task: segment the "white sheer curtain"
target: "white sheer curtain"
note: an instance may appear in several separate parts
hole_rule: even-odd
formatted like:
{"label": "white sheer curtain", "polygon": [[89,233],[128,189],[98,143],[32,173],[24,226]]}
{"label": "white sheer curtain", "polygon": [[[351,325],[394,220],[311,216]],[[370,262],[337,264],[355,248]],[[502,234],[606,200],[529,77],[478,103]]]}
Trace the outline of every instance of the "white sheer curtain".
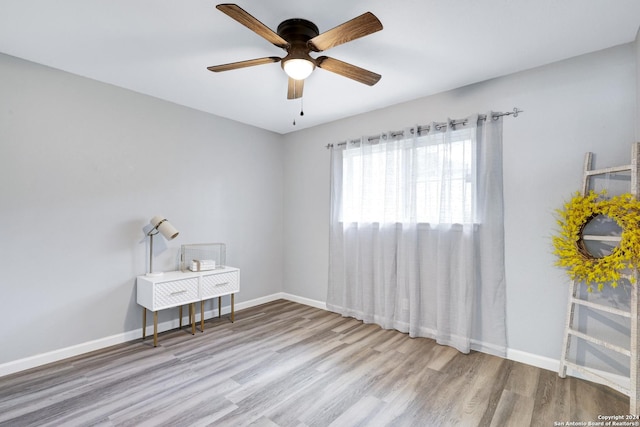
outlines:
{"label": "white sheer curtain", "polygon": [[502,182],[502,119],[489,113],[486,120],[478,120],[478,115],[465,119],[461,125],[429,125],[429,131],[418,134],[417,128],[407,129],[400,135],[388,134],[373,143],[363,138],[360,143],[332,148],[331,171],[331,209],[330,266],[327,305],[330,310],[390,329],[396,329],[415,337],[428,337],[466,353],[473,349],[504,356],[506,351],[503,209]]}

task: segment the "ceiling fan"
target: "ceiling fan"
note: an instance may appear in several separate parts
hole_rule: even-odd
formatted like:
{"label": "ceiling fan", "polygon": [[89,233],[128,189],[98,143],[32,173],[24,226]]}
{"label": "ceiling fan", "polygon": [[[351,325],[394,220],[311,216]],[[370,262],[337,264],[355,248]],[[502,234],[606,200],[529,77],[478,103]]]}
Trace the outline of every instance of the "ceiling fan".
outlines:
{"label": "ceiling fan", "polygon": [[380,80],[381,75],[342,61],[327,56],[311,57],[310,52],[321,52],[328,49],[382,30],[382,24],[371,12],[367,12],[357,17],[321,34],[315,24],[305,19],[288,19],[279,24],[276,33],[236,4],[220,4],[215,7],[276,46],[286,50],[287,54],[284,58],[272,56],[207,67],[210,71],[219,72],[276,62],[281,62],[282,67],[288,76],[288,99],[301,98],[303,91],[304,79],[308,77],[316,67],[332,72],[370,86],[374,85]]}

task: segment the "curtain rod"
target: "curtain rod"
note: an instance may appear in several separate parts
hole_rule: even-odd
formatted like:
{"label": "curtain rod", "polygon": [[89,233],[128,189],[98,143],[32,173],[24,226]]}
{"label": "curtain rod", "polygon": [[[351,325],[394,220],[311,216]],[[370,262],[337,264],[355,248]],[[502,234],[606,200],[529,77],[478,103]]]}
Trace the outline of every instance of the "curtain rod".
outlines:
{"label": "curtain rod", "polygon": [[[467,119],[459,119],[457,120],[452,120],[449,122],[435,123],[436,131],[448,125],[452,126],[459,125],[467,125]],[[524,112],[516,107],[510,112],[493,113],[491,118],[496,119],[499,117],[513,115],[513,117],[518,117],[518,114]],[[337,146],[343,146],[349,143],[359,143],[361,140],[351,140],[349,141],[342,142],[335,144],[330,143],[325,147],[328,149]],[[429,132],[430,128],[430,125],[417,126],[417,130],[419,135],[424,132]],[[381,135],[378,135],[367,137],[367,141],[369,142],[381,139]],[[404,135],[404,131],[395,131],[391,133],[392,137]],[[487,119],[487,115],[478,115],[478,121],[484,121]]]}

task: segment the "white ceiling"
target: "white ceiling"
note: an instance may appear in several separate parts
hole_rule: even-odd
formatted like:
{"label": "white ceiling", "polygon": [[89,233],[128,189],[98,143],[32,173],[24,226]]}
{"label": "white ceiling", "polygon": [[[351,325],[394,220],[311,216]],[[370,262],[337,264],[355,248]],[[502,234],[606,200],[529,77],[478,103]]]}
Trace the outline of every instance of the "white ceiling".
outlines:
{"label": "white ceiling", "polygon": [[219,73],[208,72],[207,66],[267,56],[284,56],[284,51],[272,45],[215,8],[216,2],[199,0],[0,0],[0,52],[4,53],[280,133],[286,133],[586,53],[633,41],[640,24],[640,0],[327,0],[313,2],[306,0],[238,1],[238,5],[275,31],[281,21],[293,17],[311,20],[323,32],[367,11],[373,12],[385,27],[381,31],[322,53],[381,74],[382,80],[372,88],[318,68],[306,81],[303,100],[305,116],[299,117],[300,100],[286,100],[287,77],[277,63]]}

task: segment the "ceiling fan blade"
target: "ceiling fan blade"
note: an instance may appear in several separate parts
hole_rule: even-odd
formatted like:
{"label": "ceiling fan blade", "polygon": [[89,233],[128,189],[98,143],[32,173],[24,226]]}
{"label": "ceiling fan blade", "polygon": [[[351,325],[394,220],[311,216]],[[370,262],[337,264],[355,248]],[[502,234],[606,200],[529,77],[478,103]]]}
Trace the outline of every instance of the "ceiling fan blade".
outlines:
{"label": "ceiling fan blade", "polygon": [[290,78],[288,80],[288,88],[287,99],[296,99],[302,97],[304,84],[304,80],[297,80]]}
{"label": "ceiling fan blade", "polygon": [[279,35],[240,7],[235,4],[218,4],[216,8],[262,37],[271,43],[281,48],[286,49],[290,44]]}
{"label": "ceiling fan blade", "polygon": [[371,86],[375,85],[380,80],[381,75],[342,61],[325,56],[322,56],[316,59],[316,65],[320,68],[357,81],[364,84]]}
{"label": "ceiling fan blade", "polygon": [[313,51],[320,52],[339,45],[368,35],[384,29],[378,18],[369,11],[359,16],[319,35],[309,40],[308,45]]}
{"label": "ceiling fan blade", "polygon": [[254,66],[266,64],[269,63],[278,62],[282,59],[278,57],[263,57],[265,58],[260,58],[249,60],[231,63],[213,66],[207,67],[207,69],[213,72],[219,72]]}

